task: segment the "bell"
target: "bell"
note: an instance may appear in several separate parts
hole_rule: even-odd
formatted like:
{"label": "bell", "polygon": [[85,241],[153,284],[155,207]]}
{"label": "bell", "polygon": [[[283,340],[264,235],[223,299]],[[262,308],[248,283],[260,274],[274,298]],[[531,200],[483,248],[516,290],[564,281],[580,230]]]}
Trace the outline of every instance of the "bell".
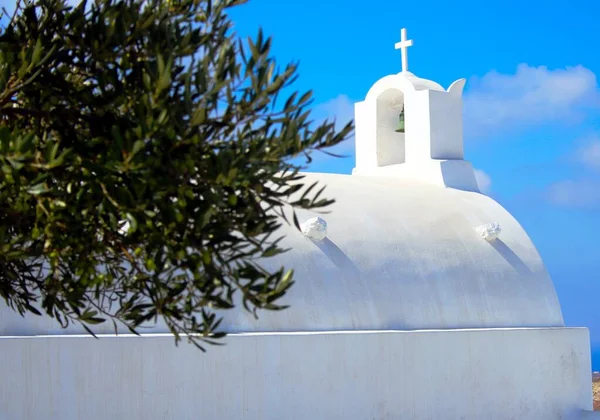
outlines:
{"label": "bell", "polygon": [[402,110],[399,115],[399,121],[397,129],[394,131],[400,133],[404,133],[405,131],[404,111],[404,106],[402,109]]}

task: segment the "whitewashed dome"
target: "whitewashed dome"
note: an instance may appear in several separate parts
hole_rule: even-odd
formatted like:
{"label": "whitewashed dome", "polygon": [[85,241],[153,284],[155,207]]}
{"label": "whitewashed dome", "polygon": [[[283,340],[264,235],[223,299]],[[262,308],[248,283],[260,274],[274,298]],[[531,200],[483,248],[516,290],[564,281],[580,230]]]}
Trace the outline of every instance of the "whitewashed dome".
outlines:
{"label": "whitewashed dome", "polygon": [[[245,312],[228,313],[226,325],[229,331],[396,330],[507,327],[547,327],[564,325],[560,307],[552,282],[535,247],[519,223],[501,206],[486,195],[391,178],[320,174],[307,174],[306,183],[317,181],[327,186],[326,195],[337,199],[329,214],[301,213],[300,222],[319,216],[327,222],[327,235],[322,241],[309,238],[290,225],[283,228],[286,235],[283,246],[293,249],[267,264],[274,269],[281,265],[294,269],[296,282],[281,302],[291,306],[281,312],[261,312],[258,321]],[[501,225],[501,231],[496,241],[488,242],[476,228],[490,223]]]}
{"label": "whitewashed dome", "polygon": [[[563,326],[561,310],[552,282],[533,244],[519,223],[499,204],[484,194],[440,187],[403,179],[327,174],[306,174],[305,182],[327,185],[326,196],[337,199],[326,214],[299,212],[301,222],[319,216],[327,223],[324,240],[311,239],[293,226],[284,225],[281,232],[286,235],[282,246],[292,248],[289,252],[265,261],[267,267],[278,268],[282,265],[295,270],[295,283],[280,303],[290,305],[285,311],[260,311],[258,319],[240,308],[225,313],[224,328],[228,332],[423,329],[509,327],[540,327]],[[23,318],[3,306],[0,318],[0,334],[7,335],[64,333],[53,319],[30,316]],[[488,242],[476,229],[490,222],[502,226],[497,241]],[[112,333],[112,325],[94,326],[96,333]],[[146,332],[166,332],[166,328],[159,324]],[[86,333],[80,326],[70,327],[68,333]]]}

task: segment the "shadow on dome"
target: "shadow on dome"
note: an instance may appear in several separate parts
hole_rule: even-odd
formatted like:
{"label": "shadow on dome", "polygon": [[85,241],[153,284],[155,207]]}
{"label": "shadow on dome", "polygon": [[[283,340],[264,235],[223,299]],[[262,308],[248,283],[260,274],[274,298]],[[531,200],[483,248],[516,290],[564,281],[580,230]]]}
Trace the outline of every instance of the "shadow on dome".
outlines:
{"label": "shadow on dome", "polygon": [[513,267],[518,274],[523,275],[531,275],[532,273],[531,269],[527,266],[517,254],[513,251],[502,241],[499,238],[490,243],[495,250]]}
{"label": "shadow on dome", "polygon": [[359,271],[351,260],[339,247],[328,238],[325,238],[320,241],[310,239],[312,243],[320,249],[336,266],[346,274],[358,279],[360,275]]}

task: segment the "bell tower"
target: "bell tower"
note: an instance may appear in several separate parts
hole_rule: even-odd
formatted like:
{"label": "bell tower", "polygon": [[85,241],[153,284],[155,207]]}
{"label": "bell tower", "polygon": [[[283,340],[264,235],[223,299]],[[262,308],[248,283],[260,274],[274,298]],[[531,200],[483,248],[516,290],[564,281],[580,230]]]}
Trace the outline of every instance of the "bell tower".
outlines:
{"label": "bell tower", "polygon": [[414,179],[441,186],[473,191],[479,191],[471,164],[464,160],[462,120],[462,93],[465,83],[465,79],[456,80],[447,90],[435,82],[417,77],[408,71],[407,48],[413,45],[413,41],[407,39],[405,28],[401,30],[401,41],[395,44],[396,49],[400,49],[402,56],[402,69],[400,73],[386,76],[375,83],[368,92],[364,101],[355,104],[355,118],[356,166],[352,173],[358,175],[380,175]]}

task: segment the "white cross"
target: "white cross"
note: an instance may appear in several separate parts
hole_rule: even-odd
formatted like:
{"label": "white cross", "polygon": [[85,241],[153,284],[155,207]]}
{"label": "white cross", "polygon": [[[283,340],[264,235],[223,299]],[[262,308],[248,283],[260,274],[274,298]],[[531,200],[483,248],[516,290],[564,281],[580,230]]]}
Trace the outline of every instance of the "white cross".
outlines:
{"label": "white cross", "polygon": [[407,48],[414,45],[412,40],[407,40],[407,32],[404,27],[401,31],[401,41],[395,44],[395,49],[400,49],[402,58],[402,71],[404,72],[408,71],[408,65]]}

